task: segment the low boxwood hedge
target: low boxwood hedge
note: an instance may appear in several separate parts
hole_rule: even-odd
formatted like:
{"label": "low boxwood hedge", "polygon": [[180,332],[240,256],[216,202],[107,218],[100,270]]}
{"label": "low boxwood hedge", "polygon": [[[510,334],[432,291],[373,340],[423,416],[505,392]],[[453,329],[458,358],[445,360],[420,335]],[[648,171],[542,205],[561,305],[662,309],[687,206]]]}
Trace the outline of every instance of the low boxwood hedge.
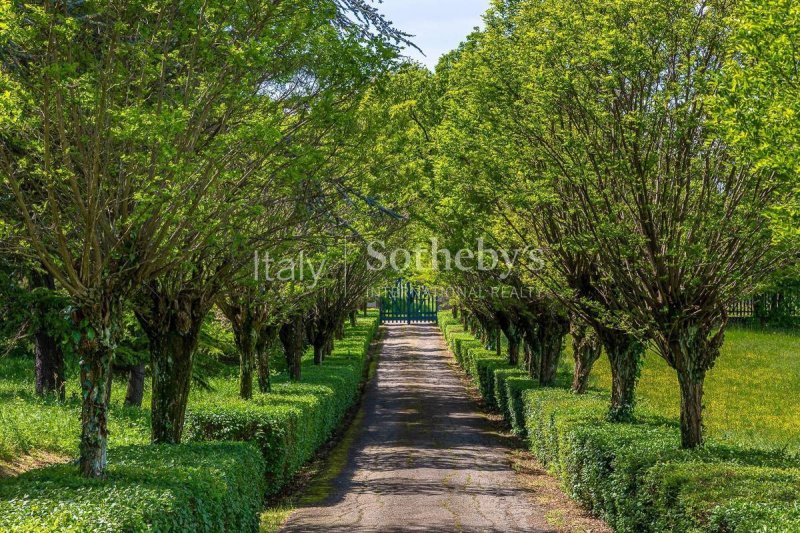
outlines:
{"label": "low boxwood hedge", "polygon": [[524,371],[516,367],[506,366],[507,367],[496,369],[494,376],[494,383],[493,388],[495,403],[499,412],[503,415],[505,420],[511,425],[510,411],[508,407],[508,390],[506,386],[506,381],[511,378],[527,378],[528,374]]}
{"label": "low boxwood hedge", "polygon": [[[637,407],[637,420],[631,423],[610,423],[606,419],[609,401],[608,395],[595,392],[577,396],[565,389],[539,388],[526,372],[508,365],[500,358],[476,357],[473,374],[486,403],[502,412],[518,435],[526,435],[531,450],[550,472],[561,479],[565,489],[570,495],[607,521],[618,532],[777,532],[800,531],[800,461],[791,454],[742,449],[710,442],[702,449],[691,451],[680,450],[680,432],[676,422],[653,415],[643,406]],[[451,328],[446,337],[458,337],[461,346],[469,344],[462,329],[455,330],[446,316],[439,323]]]}
{"label": "low boxwood hedge", "polygon": [[476,370],[475,375],[479,390],[487,407],[496,410],[498,407],[495,398],[494,386],[495,384],[495,373],[501,369],[510,368],[506,358],[493,356],[482,357],[476,358],[475,363]]}
{"label": "low boxwood hedge", "polygon": [[191,531],[214,532],[257,532],[265,492],[263,457],[253,445],[244,443],[208,443],[200,444],[122,447],[110,450],[107,480],[90,480],[79,476],[75,465],[61,465],[35,470],[14,478],[0,480],[0,531],[29,532],[176,532]]}
{"label": "low boxwood hedge", "polygon": [[509,422],[513,431],[516,435],[524,437],[527,433],[525,423],[525,409],[523,399],[523,394],[525,391],[538,388],[538,384],[527,375],[519,376],[511,375],[505,381],[505,391],[506,395],[505,406],[506,411],[504,415]]}
{"label": "low boxwood hedge", "polygon": [[347,326],[343,340],[336,342],[332,353],[321,366],[315,366],[310,358],[303,359],[302,381],[298,383],[277,383],[270,394],[255,396],[250,402],[231,397],[223,403],[209,401],[199,405],[191,405],[186,417],[185,434],[187,439],[197,441],[220,440],[238,440],[255,442],[263,454],[266,464],[267,495],[273,495],[282,488],[331,436],[349,408],[356,402],[363,376],[369,344],[378,329],[377,317],[360,318],[357,327]]}

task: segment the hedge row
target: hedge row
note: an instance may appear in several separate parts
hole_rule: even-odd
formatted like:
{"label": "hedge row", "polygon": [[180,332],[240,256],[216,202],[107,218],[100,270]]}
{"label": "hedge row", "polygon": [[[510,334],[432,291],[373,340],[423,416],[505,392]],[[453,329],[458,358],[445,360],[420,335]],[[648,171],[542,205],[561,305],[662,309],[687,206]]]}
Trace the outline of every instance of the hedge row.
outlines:
{"label": "hedge row", "polygon": [[377,318],[359,318],[357,327],[347,327],[345,338],[336,342],[334,351],[321,367],[315,367],[312,360],[304,361],[302,383],[278,383],[270,395],[258,395],[250,402],[227,398],[212,405],[213,395],[207,404],[193,405],[187,417],[185,440],[252,441],[256,444],[245,442],[195,442],[173,446],[136,446],[111,449],[107,480],[88,480],[79,476],[74,465],[61,465],[40,469],[12,478],[0,480],[0,531],[31,532],[167,532],[190,531],[213,532],[257,532],[265,495],[276,492],[329,437],[358,395],[369,345],[377,329]]}
{"label": "hedge row", "polygon": [[356,327],[346,326],[344,340],[336,341],[332,353],[321,366],[315,366],[309,356],[304,358],[300,383],[276,383],[269,395],[256,395],[250,402],[232,398],[221,404],[210,402],[190,406],[185,426],[186,438],[196,441],[225,440],[254,442],[262,452],[266,465],[266,495],[274,495],[284,486],[330,437],[358,396],[364,372],[369,345],[378,328],[377,316],[359,318]]}
{"label": "hedge row", "polygon": [[[478,371],[471,374],[488,405],[502,412],[517,434],[526,435],[530,449],[561,481],[569,494],[605,520],[617,531],[626,532],[774,532],[800,531],[800,472],[798,458],[790,455],[742,449],[710,443],[698,451],[680,451],[680,433],[677,423],[640,411],[636,423],[613,424],[604,420],[609,398],[597,392],[577,397],[565,389],[540,389],[521,371],[496,358],[485,357],[473,348],[473,339],[448,312],[440,313],[439,323],[456,357],[466,369],[471,363]],[[478,360],[467,364],[471,357]]]}
{"label": "hedge row", "polygon": [[257,532],[259,517],[263,504],[265,485],[263,481],[264,461],[255,446],[243,443],[208,443],[171,446],[138,446],[113,449],[109,452],[108,476],[106,480],[91,480],[78,476],[75,465],[60,465],[32,471],[13,478],[0,480],[0,531],[31,532],[118,532],[147,531],[170,532],[188,531],[221,532],[234,531]]}

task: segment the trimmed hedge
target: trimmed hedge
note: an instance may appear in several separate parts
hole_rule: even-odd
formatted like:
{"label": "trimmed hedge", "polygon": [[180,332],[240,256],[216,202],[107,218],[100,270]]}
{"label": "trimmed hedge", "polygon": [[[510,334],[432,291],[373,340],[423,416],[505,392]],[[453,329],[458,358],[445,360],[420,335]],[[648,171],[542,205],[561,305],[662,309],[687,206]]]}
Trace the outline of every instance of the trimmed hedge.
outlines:
{"label": "trimmed hedge", "polygon": [[525,408],[523,400],[523,393],[529,390],[538,388],[538,384],[531,378],[526,375],[524,376],[510,376],[505,381],[506,397],[505,404],[507,412],[507,418],[511,424],[512,432],[517,435],[524,437],[527,432],[525,424]]}
{"label": "trimmed hedge", "polygon": [[[550,472],[562,480],[565,489],[570,495],[607,521],[618,532],[783,532],[800,530],[800,461],[791,454],[744,449],[710,443],[698,451],[680,450],[680,432],[676,422],[655,416],[639,407],[635,423],[609,423],[605,418],[609,399],[607,395],[593,392],[579,397],[564,389],[538,388],[526,373],[494,358],[476,364],[478,386],[487,403],[501,411],[517,434],[526,435],[531,450]],[[450,325],[449,313],[441,313],[440,324]],[[460,344],[465,345],[463,331],[459,331]]]}
{"label": "trimmed hedge", "polygon": [[266,489],[268,495],[274,495],[285,485],[331,436],[349,409],[357,400],[364,373],[368,348],[378,328],[377,316],[360,318],[356,327],[346,326],[344,340],[336,341],[332,353],[321,366],[316,366],[308,355],[303,361],[302,380],[298,383],[274,383],[272,392],[266,395],[258,394],[250,401],[231,398],[222,403],[208,401],[200,405],[191,405],[186,420],[185,433],[187,439],[198,441],[219,440],[252,441],[259,447],[266,463]]}
{"label": "trimmed hedge", "polygon": [[91,480],[80,477],[74,465],[61,465],[35,470],[13,478],[0,480],[0,531],[31,532],[174,532],[185,531],[224,532],[228,531],[257,532],[265,491],[263,479],[264,461],[254,445],[243,443],[209,443],[200,444],[122,447],[110,450],[107,480]]}

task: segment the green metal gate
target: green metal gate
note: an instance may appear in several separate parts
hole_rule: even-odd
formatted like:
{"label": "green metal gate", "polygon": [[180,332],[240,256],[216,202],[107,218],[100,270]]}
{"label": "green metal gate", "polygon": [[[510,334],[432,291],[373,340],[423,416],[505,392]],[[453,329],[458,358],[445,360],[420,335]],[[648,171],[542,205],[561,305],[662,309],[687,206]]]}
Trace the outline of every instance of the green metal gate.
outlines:
{"label": "green metal gate", "polygon": [[394,286],[386,288],[379,299],[380,315],[380,323],[403,322],[407,323],[418,322],[433,322],[437,321],[438,305],[437,299],[425,286],[417,286],[403,280],[398,280]]}

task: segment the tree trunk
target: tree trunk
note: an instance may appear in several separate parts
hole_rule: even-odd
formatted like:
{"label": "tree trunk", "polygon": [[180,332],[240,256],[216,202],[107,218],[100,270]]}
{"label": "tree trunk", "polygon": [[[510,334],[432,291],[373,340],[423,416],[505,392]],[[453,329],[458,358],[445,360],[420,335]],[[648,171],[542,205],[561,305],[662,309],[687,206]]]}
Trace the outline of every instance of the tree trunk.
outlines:
{"label": "tree trunk", "polygon": [[632,418],[635,402],[635,390],[640,373],[641,361],[644,350],[643,344],[637,339],[624,331],[601,328],[598,331],[610,362],[612,378],[612,391],[611,404],[608,417],[610,421],[618,422],[627,421]]}
{"label": "tree trunk", "polygon": [[240,374],[239,378],[240,388],[240,398],[247,400],[252,399],[253,393],[253,376],[256,364],[255,357],[255,338],[251,337],[242,341],[242,346],[239,350],[240,354]]}
{"label": "tree trunk", "polygon": [[247,400],[252,399],[253,391],[253,376],[256,364],[256,353],[257,331],[251,320],[244,320],[242,324],[236,328],[235,335],[235,340],[240,356],[240,367],[239,378],[240,398]]}
{"label": "tree trunk", "polygon": [[276,339],[277,333],[277,328],[273,326],[269,326],[261,329],[258,335],[258,339],[256,345],[257,369],[259,388],[260,392],[267,393],[271,391],[270,363],[269,359],[271,349]]}
{"label": "tree trunk", "polygon": [[106,385],[104,391],[104,398],[106,405],[110,405],[113,383],[113,378],[114,370],[113,366],[114,365],[110,366],[106,375]]}
{"label": "tree trunk", "polygon": [[452,309],[452,315],[454,319],[458,319],[459,317],[459,308],[456,306],[455,305]]}
{"label": "tree trunk", "polygon": [[502,341],[501,343],[502,336],[501,338],[502,333],[500,329],[498,328],[495,333],[496,337],[495,345],[496,355],[499,357],[503,356],[502,355]]}
{"label": "tree trunk", "polygon": [[107,374],[110,370],[113,351],[109,348],[96,343],[95,347],[81,350],[81,369],[80,373],[83,398],[81,417],[82,427],[80,446],[80,457],[79,464],[80,472],[84,477],[95,478],[104,478],[107,461],[107,407],[105,389],[107,382]]}
{"label": "tree trunk", "polygon": [[314,356],[314,365],[321,365],[323,360],[324,354],[324,343],[317,343],[315,342],[313,346]]}
{"label": "tree trunk", "polygon": [[517,366],[519,362],[519,357],[520,341],[515,337],[513,336],[508,338],[508,360],[509,364],[513,366]]}
{"label": "tree trunk", "polygon": [[683,449],[692,449],[701,446],[703,442],[702,415],[705,372],[678,372],[681,398],[681,415],[680,419],[681,429],[681,441]]}
{"label": "tree trunk", "polygon": [[108,441],[106,387],[114,353],[115,330],[114,325],[119,302],[109,297],[93,305],[77,311],[73,317],[75,324],[80,325],[86,322],[91,330],[81,326],[82,336],[78,346],[78,352],[80,356],[80,379],[83,399],[81,413],[81,435],[79,449],[79,472],[86,478],[104,478],[106,469]]}
{"label": "tree trunk", "polygon": [[585,394],[588,388],[589,379],[593,366],[600,356],[602,352],[602,345],[599,339],[593,330],[587,325],[578,319],[574,317],[571,323],[571,334],[573,346],[574,372],[571,390],[576,394]]}
{"label": "tree trunk", "polygon": [[[42,324],[44,316],[49,310],[43,305],[38,305],[36,311],[39,316],[39,326],[34,335],[35,375],[35,390],[37,395],[44,396],[52,393],[61,401],[65,400],[64,356],[60,344],[53,338]],[[30,276],[31,288],[44,288],[50,290],[55,290],[55,282],[53,276],[48,273],[41,273],[33,270]]]}
{"label": "tree trunk", "polygon": [[533,379],[539,380],[541,368],[541,348],[539,345],[539,339],[535,337],[535,333],[524,335],[524,368]]}
{"label": "tree trunk", "polygon": [[352,311],[349,315],[350,323],[351,327],[356,327],[357,325],[357,315],[355,311]]}
{"label": "tree trunk", "polygon": [[681,436],[682,448],[692,449],[703,445],[703,404],[704,382],[707,372],[714,364],[719,355],[724,338],[725,322],[712,321],[693,323],[685,322],[670,331],[671,335],[665,338],[659,346],[660,355],[677,371],[681,397]]}
{"label": "tree trunk", "polygon": [[136,407],[140,408],[142,404],[144,390],[145,372],[145,363],[143,362],[130,368],[125,400],[124,405],[127,407]]}
{"label": "tree trunk", "polygon": [[191,383],[194,351],[195,353],[201,324],[197,323],[185,334],[175,331],[164,332],[149,338],[152,361],[152,443],[157,444],[177,444],[181,441],[186,409]]}
{"label": "tree trunk", "polygon": [[34,338],[35,366],[35,390],[38,395],[42,396],[53,394],[61,401],[65,401],[65,385],[63,352],[60,346],[55,340],[44,328],[40,328],[35,334]]}
{"label": "tree trunk", "polygon": [[568,332],[569,324],[563,317],[555,316],[541,323],[537,329],[539,341],[540,355],[539,384],[543,386],[552,386],[555,384],[564,344],[564,338]]}
{"label": "tree trunk", "polygon": [[280,329],[279,336],[285,352],[290,379],[294,381],[300,381],[301,377],[301,365],[304,346],[304,326],[302,318],[298,317],[283,325]]}

